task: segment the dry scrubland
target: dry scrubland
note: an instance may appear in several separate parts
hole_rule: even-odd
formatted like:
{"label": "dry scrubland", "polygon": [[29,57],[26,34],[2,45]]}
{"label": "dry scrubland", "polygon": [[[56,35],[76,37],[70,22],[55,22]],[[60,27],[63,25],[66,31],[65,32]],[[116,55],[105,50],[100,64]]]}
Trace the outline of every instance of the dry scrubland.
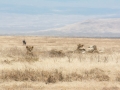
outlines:
{"label": "dry scrubland", "polygon": [[[82,38],[66,38],[44,37],[39,37],[15,36],[0,36],[0,90],[54,90],[120,90],[120,39],[102,39]],[[74,51],[79,43],[84,44],[86,49],[89,45],[97,45],[98,49],[100,50],[104,50],[104,53],[96,54],[89,54],[71,53],[69,52]],[[33,52],[33,56],[26,55],[26,49],[24,45],[23,47],[22,40],[25,38],[27,42],[27,45],[33,45],[34,47]],[[55,49],[57,50],[52,50]]]}

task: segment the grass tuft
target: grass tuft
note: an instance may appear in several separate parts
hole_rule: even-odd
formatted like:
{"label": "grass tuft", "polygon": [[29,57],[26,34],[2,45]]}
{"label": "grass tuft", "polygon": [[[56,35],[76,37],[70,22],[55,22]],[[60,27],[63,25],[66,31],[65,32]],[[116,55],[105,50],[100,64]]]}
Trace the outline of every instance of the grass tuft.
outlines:
{"label": "grass tuft", "polygon": [[52,57],[64,57],[65,55],[65,54],[62,50],[58,50],[52,49],[53,50],[49,51],[49,56]]}

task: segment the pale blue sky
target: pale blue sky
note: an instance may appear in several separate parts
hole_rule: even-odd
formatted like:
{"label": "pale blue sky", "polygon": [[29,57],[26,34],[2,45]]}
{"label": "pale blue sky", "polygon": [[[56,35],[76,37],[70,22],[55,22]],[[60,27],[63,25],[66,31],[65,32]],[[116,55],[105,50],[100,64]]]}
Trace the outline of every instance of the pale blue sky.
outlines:
{"label": "pale blue sky", "polygon": [[27,31],[25,32],[32,31],[44,30],[46,29],[60,27],[69,24],[79,22],[82,20],[93,18],[98,18],[119,17],[120,13],[120,0],[0,0],[0,33],[13,32],[18,32]]}

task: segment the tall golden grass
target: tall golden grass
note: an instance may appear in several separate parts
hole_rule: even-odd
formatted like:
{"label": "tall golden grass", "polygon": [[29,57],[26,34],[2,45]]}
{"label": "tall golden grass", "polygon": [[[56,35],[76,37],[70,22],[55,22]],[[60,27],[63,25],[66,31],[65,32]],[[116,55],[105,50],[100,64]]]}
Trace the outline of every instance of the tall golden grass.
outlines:
{"label": "tall golden grass", "polygon": [[[77,83],[76,88],[75,90],[79,90],[77,89],[80,88],[84,90],[91,90],[82,86],[82,83],[86,86],[89,82],[89,85],[86,87],[92,88],[90,89],[97,88],[94,90],[119,90],[120,86],[119,84],[120,82],[120,68],[119,70],[120,62],[120,53],[119,49],[120,45],[119,39],[103,39],[81,38],[65,38],[43,37],[25,37],[28,45],[33,45],[34,47],[33,52],[33,56],[27,55],[25,46],[22,45],[22,41],[23,37],[16,37],[11,36],[5,37],[1,36],[0,39],[0,73],[1,89],[10,90],[18,89],[19,88],[20,90],[32,88],[34,90],[34,89],[39,90],[48,88],[47,85],[51,88],[61,90],[61,87],[65,90],[65,88],[70,89],[72,90],[74,85],[73,83]],[[104,49],[104,52],[99,54],[87,53],[82,54],[80,53],[73,53],[72,51],[76,50],[77,46],[80,43],[84,44],[86,49],[89,45],[97,45],[99,50]],[[64,86],[58,87],[63,84],[61,83],[72,83],[71,86],[67,86],[63,85]],[[44,83],[43,86],[38,87],[40,86],[39,85],[35,86],[34,87],[35,83]],[[30,84],[28,85],[17,85],[17,83],[21,83],[19,82]],[[51,85],[56,85],[55,88]],[[12,87],[10,83],[14,83],[12,85]],[[87,84],[84,84],[86,82]],[[45,88],[40,88],[43,87]]]}

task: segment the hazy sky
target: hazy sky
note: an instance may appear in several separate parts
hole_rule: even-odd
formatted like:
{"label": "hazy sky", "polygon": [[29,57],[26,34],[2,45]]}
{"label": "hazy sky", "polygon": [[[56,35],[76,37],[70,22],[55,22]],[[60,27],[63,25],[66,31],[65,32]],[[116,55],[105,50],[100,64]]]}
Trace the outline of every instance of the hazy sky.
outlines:
{"label": "hazy sky", "polygon": [[101,17],[105,18],[112,17],[112,18],[119,17],[120,13],[120,0],[0,0],[0,33],[15,32],[25,32],[42,30],[59,27],[69,24],[79,22],[82,20],[93,18],[101,18]]}

